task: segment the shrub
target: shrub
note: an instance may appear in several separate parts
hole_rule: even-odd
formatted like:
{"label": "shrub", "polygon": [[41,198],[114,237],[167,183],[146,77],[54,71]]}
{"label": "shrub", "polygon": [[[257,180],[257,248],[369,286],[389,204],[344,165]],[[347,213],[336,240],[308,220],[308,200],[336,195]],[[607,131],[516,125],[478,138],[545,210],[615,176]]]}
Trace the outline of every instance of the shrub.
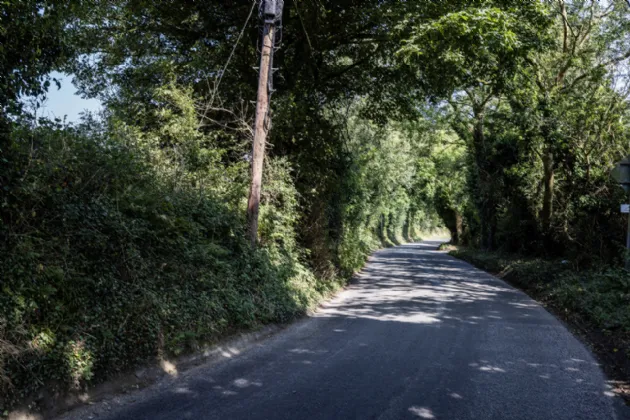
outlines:
{"label": "shrub", "polygon": [[240,329],[250,329],[266,323],[285,322],[314,306],[335,284],[322,284],[302,262],[295,241],[296,198],[288,176],[289,168],[287,162],[271,162],[262,214],[263,240],[266,246],[254,251],[245,243],[243,209],[239,202],[228,199],[244,186],[237,181],[244,166],[233,168],[212,157],[204,170],[174,165],[174,154],[187,150],[187,157],[195,161],[193,152],[207,155],[199,145],[208,139],[190,137],[175,150],[147,144],[139,134],[128,128],[66,127],[50,124],[35,129],[25,128],[13,132],[12,153],[19,165],[3,168],[2,178],[15,180],[3,189],[1,206],[0,323],[0,407],[7,408],[46,385],[61,390],[81,388],[144,362],[168,355],[176,355]]}
{"label": "shrub", "polygon": [[561,261],[524,258],[512,255],[468,249],[459,249],[451,254],[487,271],[500,274],[506,280],[527,291],[538,299],[543,301],[565,313],[577,315],[597,329],[624,334],[630,333],[630,273],[623,269],[606,267],[578,271],[567,261]]}

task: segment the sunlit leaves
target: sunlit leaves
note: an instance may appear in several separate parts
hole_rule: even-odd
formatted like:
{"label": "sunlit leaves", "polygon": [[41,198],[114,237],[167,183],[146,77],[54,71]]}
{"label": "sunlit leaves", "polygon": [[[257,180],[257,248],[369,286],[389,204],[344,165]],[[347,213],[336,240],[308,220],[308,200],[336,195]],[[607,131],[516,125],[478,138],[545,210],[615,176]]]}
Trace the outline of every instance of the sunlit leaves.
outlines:
{"label": "sunlit leaves", "polygon": [[522,58],[530,51],[541,47],[546,21],[546,9],[533,3],[518,8],[502,7],[488,3],[479,8],[472,7],[447,13],[434,20],[413,25],[411,29],[411,33],[397,53],[408,65],[414,68],[419,78],[430,92],[439,95],[447,95],[454,90],[483,84],[490,85],[502,85],[505,79],[511,76]]}

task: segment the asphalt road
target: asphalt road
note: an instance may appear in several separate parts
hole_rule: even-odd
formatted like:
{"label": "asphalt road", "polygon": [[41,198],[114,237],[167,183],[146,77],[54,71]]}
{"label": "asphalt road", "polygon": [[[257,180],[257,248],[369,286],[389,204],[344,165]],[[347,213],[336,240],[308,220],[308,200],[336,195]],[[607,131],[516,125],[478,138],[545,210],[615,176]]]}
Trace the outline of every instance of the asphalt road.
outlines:
{"label": "asphalt road", "polygon": [[167,387],[151,393],[135,402],[97,417],[108,420],[241,419],[482,419],[572,419],[621,419],[627,416],[626,407],[610,391],[605,378],[592,355],[563,325],[530,298],[500,280],[436,250],[437,242],[425,242],[381,251],[375,254],[357,282],[313,316],[228,361],[198,369]]}

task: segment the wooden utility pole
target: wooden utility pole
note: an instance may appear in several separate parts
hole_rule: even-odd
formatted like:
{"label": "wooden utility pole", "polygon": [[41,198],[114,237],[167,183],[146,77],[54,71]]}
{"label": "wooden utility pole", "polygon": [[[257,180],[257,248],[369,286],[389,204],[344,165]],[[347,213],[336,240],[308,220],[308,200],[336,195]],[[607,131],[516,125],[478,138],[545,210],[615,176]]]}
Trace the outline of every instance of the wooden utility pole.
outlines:
{"label": "wooden utility pole", "polygon": [[262,46],[256,111],[251,170],[251,183],[247,214],[249,227],[249,235],[252,246],[256,246],[258,234],[258,223],[266,140],[270,122],[269,110],[270,106],[270,77],[272,77],[272,67],[275,42],[276,25],[281,17],[283,1],[273,0],[264,0],[261,6],[264,23],[262,38]]}

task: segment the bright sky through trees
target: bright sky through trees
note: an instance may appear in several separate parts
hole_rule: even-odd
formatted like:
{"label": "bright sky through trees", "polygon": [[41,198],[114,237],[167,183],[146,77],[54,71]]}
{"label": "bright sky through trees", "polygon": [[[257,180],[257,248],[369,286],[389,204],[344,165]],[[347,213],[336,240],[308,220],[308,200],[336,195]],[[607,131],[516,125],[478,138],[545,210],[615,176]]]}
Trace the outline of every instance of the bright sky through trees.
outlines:
{"label": "bright sky through trees", "polygon": [[101,102],[96,99],[85,99],[76,94],[76,89],[72,83],[72,76],[63,74],[58,72],[53,72],[51,76],[59,80],[61,84],[61,90],[52,84],[47,95],[47,99],[42,106],[40,111],[40,115],[53,119],[58,118],[64,119],[66,116],[66,121],[77,123],[80,119],[80,114],[86,111],[97,113],[101,108]]}

